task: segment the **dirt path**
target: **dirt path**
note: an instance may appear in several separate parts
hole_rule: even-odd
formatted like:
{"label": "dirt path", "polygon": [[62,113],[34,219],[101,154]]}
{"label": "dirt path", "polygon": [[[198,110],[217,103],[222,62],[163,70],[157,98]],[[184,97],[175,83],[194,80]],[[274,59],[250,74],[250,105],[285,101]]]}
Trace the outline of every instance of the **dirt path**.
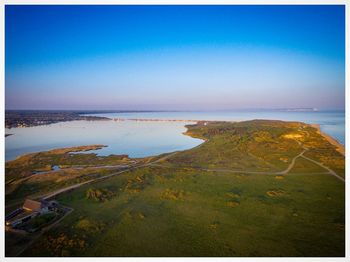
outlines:
{"label": "dirt path", "polygon": [[[296,159],[302,156],[307,150],[306,148],[302,148],[305,149],[299,154],[293,158],[290,164],[285,170],[276,172],[266,171],[252,171],[238,170],[226,169],[222,168],[216,169],[212,169],[196,167],[187,167],[201,170],[205,171],[222,172],[240,173],[247,174],[255,174],[274,175],[284,175],[286,174],[294,167]],[[158,160],[151,163],[150,164],[151,166],[166,167],[168,166],[166,166],[159,164],[156,163],[159,162],[164,159],[158,159]],[[298,141],[295,141],[300,145],[302,144]],[[166,157],[170,157],[174,154],[171,154]],[[183,168],[187,168],[185,167],[180,167]],[[168,167],[171,168],[169,165]]]}
{"label": "dirt path", "polygon": [[[166,159],[178,153],[178,151],[176,151],[161,158],[152,162],[144,164],[137,165],[137,161],[135,165],[129,165],[127,168],[117,172],[104,176],[93,179],[76,184],[47,193],[39,195],[33,195],[32,198],[39,199],[44,199],[44,200],[52,198],[58,195],[78,188],[84,185],[102,180],[124,173],[131,170],[135,168],[139,168],[149,166],[153,164]],[[5,206],[5,208],[9,208],[13,206],[19,205],[23,203],[23,200],[21,200],[16,202],[9,205]],[[100,169],[104,166],[99,166]],[[32,196],[28,196],[26,197],[30,197]]]}
{"label": "dirt path", "polygon": [[310,158],[305,156],[306,155],[302,155],[302,157],[314,163],[327,170],[329,174],[344,182],[345,182],[345,179],[336,174],[336,172],[335,172],[326,166],[321,163],[314,160]]}
{"label": "dirt path", "polygon": [[[276,172],[260,171],[252,171],[238,170],[226,169],[222,168],[214,169],[195,167],[179,167],[180,169],[187,168],[191,168],[199,170],[207,171],[212,172],[228,172],[232,173],[251,174],[273,175],[286,175],[294,166],[297,159],[301,157],[314,163],[326,170],[327,172],[312,173],[315,174],[329,174],[335,177],[345,183],[345,179],[336,174],[333,170],[319,162],[310,158],[305,156],[304,153],[309,150],[308,149],[303,147],[303,151],[294,157],[289,165],[285,170]],[[155,163],[160,161],[156,161],[148,164],[151,166],[153,166],[169,168],[178,168],[176,167],[168,166]],[[302,144],[298,141],[297,141],[300,146]],[[172,155],[168,155],[169,158]]]}
{"label": "dirt path", "polygon": [[279,175],[284,175],[286,174],[294,167],[296,159],[303,156],[303,155],[307,150],[308,149],[304,149],[302,152],[293,158],[289,166],[283,171],[277,172],[274,174]]}
{"label": "dirt path", "polygon": [[144,164],[129,166],[125,169],[121,171],[104,176],[93,179],[77,184],[64,188],[58,190],[47,194],[41,198],[43,199],[47,199],[52,198],[56,196],[65,192],[73,190],[82,186],[88,184],[107,179],[114,176],[130,171],[130,170],[145,167],[150,166],[153,164],[166,159],[178,153],[177,151],[173,153],[172,153],[152,162]]}

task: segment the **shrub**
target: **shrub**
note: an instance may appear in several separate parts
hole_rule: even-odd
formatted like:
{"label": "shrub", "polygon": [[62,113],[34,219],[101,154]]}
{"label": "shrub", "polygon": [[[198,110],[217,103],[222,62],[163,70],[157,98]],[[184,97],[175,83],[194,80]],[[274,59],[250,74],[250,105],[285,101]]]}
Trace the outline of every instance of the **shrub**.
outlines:
{"label": "shrub", "polygon": [[109,200],[115,196],[115,193],[106,189],[97,189],[89,188],[86,192],[86,197],[87,199],[91,199],[100,202],[104,202]]}

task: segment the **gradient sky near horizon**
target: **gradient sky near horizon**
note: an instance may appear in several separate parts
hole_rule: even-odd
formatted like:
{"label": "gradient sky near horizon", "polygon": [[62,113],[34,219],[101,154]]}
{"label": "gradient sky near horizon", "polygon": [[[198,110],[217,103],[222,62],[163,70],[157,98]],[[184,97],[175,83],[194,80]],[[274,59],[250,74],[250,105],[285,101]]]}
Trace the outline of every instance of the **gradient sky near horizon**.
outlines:
{"label": "gradient sky near horizon", "polygon": [[344,109],[345,103],[345,6],[140,6],[5,6],[5,93],[6,109],[80,109],[171,110],[223,110],[253,108],[288,108],[313,107],[321,109]]}

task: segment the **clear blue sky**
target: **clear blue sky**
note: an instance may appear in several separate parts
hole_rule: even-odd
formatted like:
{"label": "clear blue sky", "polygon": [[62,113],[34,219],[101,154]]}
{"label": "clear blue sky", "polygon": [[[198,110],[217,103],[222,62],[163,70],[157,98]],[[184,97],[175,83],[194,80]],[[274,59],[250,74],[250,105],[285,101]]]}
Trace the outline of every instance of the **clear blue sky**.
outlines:
{"label": "clear blue sky", "polygon": [[220,110],[244,108],[316,107],[321,109],[344,108],[345,102],[345,11],[343,6],[10,6],[5,7],[5,89],[6,109],[99,109],[176,110]]}

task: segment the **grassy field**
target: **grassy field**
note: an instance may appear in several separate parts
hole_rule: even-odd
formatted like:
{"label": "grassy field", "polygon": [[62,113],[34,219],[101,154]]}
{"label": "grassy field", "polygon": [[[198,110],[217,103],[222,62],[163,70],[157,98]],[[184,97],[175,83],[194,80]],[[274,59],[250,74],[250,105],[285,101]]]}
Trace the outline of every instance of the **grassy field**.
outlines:
{"label": "grassy field", "polygon": [[[83,186],[57,197],[59,202],[74,209],[60,224],[44,234],[20,255],[25,256],[312,256],[345,256],[345,183],[328,173],[324,168],[302,157],[294,158],[304,151],[307,156],[333,170],[340,176],[344,176],[345,164],[343,156],[312,127],[301,123],[274,121],[248,121],[239,123],[211,122],[188,126],[188,135],[205,139],[205,143],[193,149],[179,152],[166,158],[147,159],[151,164],[154,159],[159,159],[156,163],[140,167],[102,181]],[[6,236],[6,240],[16,247],[16,239]],[[291,167],[290,171],[282,174],[278,173]],[[6,254],[11,255],[11,249],[6,248]]]}
{"label": "grassy field", "polygon": [[[131,159],[126,155],[112,155],[105,157],[100,157],[95,154],[83,153],[78,154],[77,152],[84,151],[95,150],[104,146],[102,145],[93,145],[91,146],[86,146],[58,149],[24,155],[12,161],[7,162],[5,167],[6,201],[6,211],[10,211],[16,208],[16,203],[22,203],[26,197],[36,198],[42,196],[46,193],[62,188],[116,172],[126,165],[131,164],[136,161]],[[56,171],[51,169],[54,166],[59,166],[60,170]],[[40,173],[36,174],[39,170]]]}

